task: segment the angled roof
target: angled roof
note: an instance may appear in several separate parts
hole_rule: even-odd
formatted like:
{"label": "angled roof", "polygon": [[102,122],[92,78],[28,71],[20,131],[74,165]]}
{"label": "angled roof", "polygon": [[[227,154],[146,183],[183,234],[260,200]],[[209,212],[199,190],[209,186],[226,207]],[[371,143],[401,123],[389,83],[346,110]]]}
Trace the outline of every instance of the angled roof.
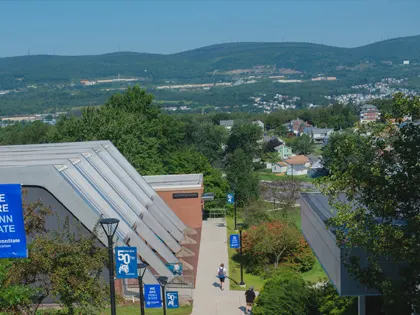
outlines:
{"label": "angled roof", "polygon": [[124,183],[137,200],[152,212],[167,229],[179,242],[183,237],[182,233],[187,228],[183,222],[177,217],[156,192],[146,182],[143,178],[115,147],[110,141],[93,141],[89,142],[62,143],[50,144],[31,145],[9,146],[0,146],[0,152],[8,152],[17,154],[23,152],[30,151],[36,154],[44,155],[70,153],[82,153],[88,160],[98,171],[108,173],[108,177],[112,180],[117,178]]}
{"label": "angled roof", "polygon": [[291,157],[284,161],[288,164],[291,165],[295,165],[304,164],[310,162],[310,160],[304,155],[296,155]]}
{"label": "angled roof", "polygon": [[[88,229],[93,232],[100,218],[105,218],[118,217],[105,200],[95,191],[94,187],[90,185],[83,179],[82,175],[73,168],[70,164],[62,165],[44,165],[10,167],[4,167],[0,168],[0,183],[22,183],[23,186],[35,186],[42,187],[48,191]],[[129,245],[136,247],[139,254],[160,274],[170,277],[172,277],[171,273],[167,269],[164,263],[141,238],[140,236],[131,229],[124,220],[120,220],[116,234],[116,246],[126,246],[128,238],[130,241]],[[149,270],[144,281],[151,282],[155,282],[153,275]],[[102,243],[107,244],[106,237],[100,229],[98,235]]]}
{"label": "angled roof", "polygon": [[[54,156],[39,156],[23,155],[18,157],[2,156],[0,153],[0,167],[22,167],[34,165],[65,165],[70,168],[73,167],[84,176],[89,183],[94,186],[101,195],[120,216],[124,220],[131,226],[135,226],[134,230],[155,249],[165,260],[169,262],[178,260],[171,252],[179,252],[182,248],[177,242],[163,227],[149,211],[140,204],[133,205],[129,204],[121,193],[123,189],[126,189],[123,183],[119,183],[115,190],[111,185],[109,178],[101,176],[89,163],[81,154],[77,155],[73,154]],[[167,246],[162,246],[163,244],[156,236],[165,241]]]}
{"label": "angled roof", "polygon": [[287,167],[288,165],[288,164],[282,161],[278,162],[276,162],[276,164],[283,167]]}
{"label": "angled roof", "polygon": [[[173,253],[180,251],[181,247],[177,241],[183,240],[184,224],[180,224],[172,218],[177,217],[156,193],[137,172],[137,179],[132,176],[134,168],[130,165],[132,169],[127,166],[128,162],[109,141],[92,142],[14,146],[0,146],[0,183],[20,183],[24,186],[40,186],[47,190],[53,195],[85,226],[92,232],[100,217],[115,217],[121,220],[116,234],[118,244],[125,244],[137,247],[138,253],[158,274],[167,276],[171,279],[173,275],[164,264],[179,261]],[[151,283],[156,281],[149,271],[144,281]],[[104,236],[100,235],[101,240],[106,244]]]}

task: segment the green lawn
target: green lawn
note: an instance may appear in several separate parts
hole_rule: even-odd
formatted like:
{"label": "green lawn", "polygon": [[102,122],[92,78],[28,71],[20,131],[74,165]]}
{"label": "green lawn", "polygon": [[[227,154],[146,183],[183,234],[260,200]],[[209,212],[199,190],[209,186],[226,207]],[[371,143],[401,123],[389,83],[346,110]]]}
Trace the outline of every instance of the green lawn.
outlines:
{"label": "green lawn", "polygon": [[[285,175],[281,176],[277,176],[277,175],[273,173],[263,172],[259,172],[258,175],[260,180],[274,181],[278,181],[291,180],[292,178],[292,176]],[[298,176],[293,176],[293,180],[307,182],[313,182],[314,179],[306,175],[300,175]]]}
{"label": "green lawn", "polygon": [[[117,314],[126,315],[136,315],[140,313],[140,307],[138,303],[137,305],[131,304],[133,305],[117,306]],[[173,315],[190,315],[192,312],[192,306],[184,306],[177,309],[168,309],[166,314]],[[160,307],[156,309],[145,309],[145,313],[149,315],[159,315],[163,313],[163,311]],[[53,315],[59,312],[56,310],[43,310],[36,313],[42,315]],[[111,313],[110,309],[107,309],[101,314],[106,315],[112,314]]]}
{"label": "green lawn", "polygon": [[[229,277],[235,281],[230,281],[230,289],[235,290],[246,290],[246,288],[242,288],[234,282],[240,283],[240,265],[231,259],[237,253],[237,249],[231,249],[228,243],[229,268],[228,273]],[[254,286],[255,291],[260,291],[264,284],[264,280],[257,276],[246,273],[244,269],[244,281],[247,287]],[[234,218],[230,217],[226,217],[226,223],[228,227],[227,230],[228,240],[230,234],[235,234],[234,227]]]}
{"label": "green lawn", "polygon": [[[123,306],[117,307],[117,314],[130,315],[137,315],[141,312],[140,311],[139,305],[132,305],[128,306]],[[169,309],[167,310],[167,314],[172,315],[190,315],[192,312],[192,307],[190,306],[185,306],[177,309]],[[149,315],[159,315],[163,314],[163,310],[160,308],[156,309],[147,309],[146,308],[145,313]],[[103,315],[107,315],[112,313],[108,310],[103,313]]]}
{"label": "green lawn", "polygon": [[317,282],[321,280],[325,280],[327,279],[327,275],[326,275],[317,258],[315,259],[315,263],[312,269],[302,274],[304,279],[304,280],[312,282]]}

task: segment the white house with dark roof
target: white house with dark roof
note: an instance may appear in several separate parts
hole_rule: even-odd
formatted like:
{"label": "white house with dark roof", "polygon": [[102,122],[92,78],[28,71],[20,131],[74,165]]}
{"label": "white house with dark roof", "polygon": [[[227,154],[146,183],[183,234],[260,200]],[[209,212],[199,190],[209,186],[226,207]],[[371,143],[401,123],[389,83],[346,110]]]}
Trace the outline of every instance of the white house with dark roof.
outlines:
{"label": "white house with dark roof", "polygon": [[304,129],[304,134],[306,134],[312,138],[315,144],[316,143],[322,143],[327,139],[328,139],[331,134],[335,130],[327,128],[308,127]]}

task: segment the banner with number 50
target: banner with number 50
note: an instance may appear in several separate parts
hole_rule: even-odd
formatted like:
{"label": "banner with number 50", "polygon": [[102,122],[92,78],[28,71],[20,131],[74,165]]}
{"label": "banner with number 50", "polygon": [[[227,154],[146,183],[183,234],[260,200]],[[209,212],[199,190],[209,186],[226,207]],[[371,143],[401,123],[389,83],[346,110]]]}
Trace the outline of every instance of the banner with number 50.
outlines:
{"label": "banner with number 50", "polygon": [[138,278],[137,265],[137,247],[116,247],[115,250],[116,272],[116,278]]}

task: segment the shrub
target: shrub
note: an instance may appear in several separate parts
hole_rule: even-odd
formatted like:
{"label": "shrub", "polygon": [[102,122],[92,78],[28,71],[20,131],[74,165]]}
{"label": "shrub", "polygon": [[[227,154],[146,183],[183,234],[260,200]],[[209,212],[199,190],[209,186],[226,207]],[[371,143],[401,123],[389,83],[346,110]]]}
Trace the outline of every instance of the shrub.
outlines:
{"label": "shrub", "polygon": [[332,284],[329,282],[324,286],[314,290],[318,291],[316,295],[317,299],[316,303],[318,306],[319,313],[323,315],[350,315],[357,314],[357,298],[353,297],[343,297],[339,296]]}
{"label": "shrub", "polygon": [[300,315],[309,313],[312,302],[312,295],[310,290],[300,274],[287,269],[282,269],[276,276],[268,280],[257,298],[255,306],[253,310],[253,314],[258,315],[276,314],[277,315]]}
{"label": "shrub", "polygon": [[302,235],[299,241],[298,245],[293,253],[285,259],[284,265],[292,268],[300,272],[305,272],[311,270],[315,262],[315,257],[310,247]]}
{"label": "shrub", "polygon": [[270,269],[282,266],[287,267],[302,272],[310,270],[315,262],[315,258],[309,246],[295,225],[276,220],[271,222],[265,222],[257,226],[253,226],[246,231],[243,235],[242,244],[245,256],[243,261],[248,272],[255,274],[261,275],[265,273],[273,273]]}

